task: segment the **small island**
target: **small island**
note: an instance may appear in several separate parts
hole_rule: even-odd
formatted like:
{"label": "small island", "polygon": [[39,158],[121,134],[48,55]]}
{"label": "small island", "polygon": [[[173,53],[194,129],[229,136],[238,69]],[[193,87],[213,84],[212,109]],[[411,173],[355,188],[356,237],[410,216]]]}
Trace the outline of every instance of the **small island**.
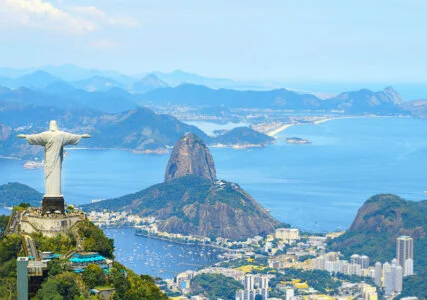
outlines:
{"label": "small island", "polygon": [[311,141],[309,140],[296,137],[289,137],[291,138],[287,138],[284,140],[288,143],[297,144],[311,144]]}

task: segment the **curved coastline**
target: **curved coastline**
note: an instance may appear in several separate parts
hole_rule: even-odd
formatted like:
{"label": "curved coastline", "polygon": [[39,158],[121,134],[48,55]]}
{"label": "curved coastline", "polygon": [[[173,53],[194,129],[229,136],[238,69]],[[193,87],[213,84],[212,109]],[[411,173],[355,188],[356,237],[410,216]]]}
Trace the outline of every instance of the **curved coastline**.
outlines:
{"label": "curved coastline", "polygon": [[[391,116],[371,115],[364,115],[362,116],[350,116],[332,117],[328,117],[314,121],[311,123],[307,123],[309,124],[313,124],[315,125],[323,123],[334,120],[345,119],[352,119],[373,118],[411,118],[411,116]],[[266,134],[273,137],[279,133],[297,124],[292,123],[290,124],[285,124],[282,126]]]}

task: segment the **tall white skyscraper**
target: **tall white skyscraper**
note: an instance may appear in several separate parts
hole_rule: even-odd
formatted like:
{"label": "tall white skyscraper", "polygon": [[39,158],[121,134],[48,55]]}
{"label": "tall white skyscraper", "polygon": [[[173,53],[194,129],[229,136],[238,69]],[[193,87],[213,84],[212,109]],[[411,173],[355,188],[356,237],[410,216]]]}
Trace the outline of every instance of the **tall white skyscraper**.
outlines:
{"label": "tall white skyscraper", "polygon": [[244,276],[244,289],[247,290],[253,290],[254,288],[254,276],[249,274]]}
{"label": "tall white skyscraper", "polygon": [[405,260],[404,266],[402,266],[402,269],[404,269],[403,274],[405,276],[413,275],[414,274],[413,265],[413,259],[409,258]]}
{"label": "tall white skyscraper", "polygon": [[394,291],[398,293],[399,293],[402,291],[403,281],[403,269],[399,264],[394,271],[396,272],[394,278],[395,278],[394,287]]}
{"label": "tall white skyscraper", "polygon": [[[413,259],[414,259],[413,255],[414,245],[413,238],[412,238],[408,236],[401,236],[397,238],[397,247],[396,254],[399,265],[403,268],[403,276],[413,275]],[[408,259],[412,260],[408,263],[406,262]],[[411,265],[411,261],[412,263],[412,268]]]}
{"label": "tall white skyscraper", "polygon": [[257,287],[263,289],[268,289],[268,285],[269,279],[267,275],[262,275],[257,278]]}
{"label": "tall white skyscraper", "polygon": [[376,262],[375,267],[375,284],[378,286],[382,286],[382,264],[380,262]]}
{"label": "tall white skyscraper", "polygon": [[398,265],[397,260],[395,259],[392,260],[391,269],[391,279],[392,287],[392,291],[395,291],[396,277],[396,268]]}
{"label": "tall white skyscraper", "polygon": [[392,275],[391,266],[387,261],[383,266],[383,283],[385,295],[388,296],[392,295],[393,291],[393,284]]}
{"label": "tall white skyscraper", "polygon": [[350,259],[350,262],[353,264],[360,264],[360,255],[356,254],[353,254]]}
{"label": "tall white skyscraper", "polygon": [[360,264],[362,269],[367,269],[369,266],[369,257],[365,255],[361,255],[363,256],[360,256]]}
{"label": "tall white skyscraper", "polygon": [[244,290],[236,290],[235,300],[255,300],[257,295],[261,295],[263,300],[268,300],[268,285],[269,279],[267,275],[258,275],[246,274],[243,279],[242,282],[244,286]]}

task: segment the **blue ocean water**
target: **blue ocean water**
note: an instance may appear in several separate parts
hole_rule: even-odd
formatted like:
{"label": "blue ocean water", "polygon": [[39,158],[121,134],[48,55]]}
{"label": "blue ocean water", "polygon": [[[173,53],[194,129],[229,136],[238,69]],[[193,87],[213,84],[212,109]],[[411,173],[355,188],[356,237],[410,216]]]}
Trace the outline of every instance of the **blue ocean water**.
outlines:
{"label": "blue ocean water", "polygon": [[[423,193],[427,187],[427,120],[407,118],[357,118],[333,120],[315,125],[305,125],[291,127],[281,133],[276,144],[268,147],[237,150],[226,148],[211,148],[217,171],[218,178],[237,182],[276,217],[280,220],[306,230],[317,231],[336,230],[340,225],[343,230],[349,226],[358,209],[367,198],[378,193],[394,193],[411,200],[419,200],[427,198]],[[140,155],[125,151],[111,150],[69,150],[70,154],[64,159],[63,176],[63,193],[67,202],[79,204],[89,202],[93,199],[111,198],[134,192],[162,181],[169,155]],[[23,182],[43,192],[43,169],[31,170],[24,169],[22,161],[0,159],[0,184],[14,181]],[[307,138],[313,142],[309,145],[286,144],[283,138],[293,136]]]}
{"label": "blue ocean water", "polygon": [[148,274],[155,277],[168,278],[172,278],[181,272],[188,270],[196,270],[204,266],[209,265],[219,261],[218,256],[222,252],[214,248],[202,246],[171,243],[163,240],[153,239],[135,235],[135,230],[131,228],[125,228],[121,229],[104,229],[104,231],[110,238],[114,238],[115,246],[115,259],[119,262],[130,268],[140,274]]}
{"label": "blue ocean water", "polygon": [[[410,200],[422,200],[427,198],[424,193],[427,189],[427,120],[407,118],[361,118],[357,119],[337,119],[315,125],[309,124],[291,127],[280,133],[276,144],[268,147],[237,150],[226,148],[211,148],[219,178],[238,183],[278,219],[305,230],[319,232],[348,228],[361,205],[371,196],[380,193],[394,193]],[[169,155],[142,155],[124,151],[112,150],[69,150],[70,154],[64,159],[63,180],[63,194],[68,202],[77,204],[89,202],[93,199],[116,197],[137,191],[162,181]],[[31,170],[24,170],[22,161],[0,159],[0,184],[15,181],[23,182],[43,192],[43,169]],[[309,139],[313,143],[308,145],[287,144],[283,138],[294,136]],[[128,253],[133,249],[127,238],[122,239],[117,236],[116,247]],[[133,237],[149,245],[157,242],[129,233]],[[149,273],[151,269],[142,263],[134,267],[139,271]],[[189,261],[182,257],[181,261]]]}

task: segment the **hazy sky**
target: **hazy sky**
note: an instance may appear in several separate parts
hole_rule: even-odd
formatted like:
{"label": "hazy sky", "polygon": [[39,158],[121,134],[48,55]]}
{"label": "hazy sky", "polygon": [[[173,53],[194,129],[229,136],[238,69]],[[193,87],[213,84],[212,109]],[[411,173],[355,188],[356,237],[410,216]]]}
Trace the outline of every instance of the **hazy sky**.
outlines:
{"label": "hazy sky", "polygon": [[238,79],[268,79],[283,80],[427,82],[427,0],[404,0],[400,1],[384,0],[300,0],[258,1],[217,0],[213,1],[145,0],[0,0],[0,66],[17,67],[31,67],[43,65],[72,63],[80,66],[117,70],[132,75],[154,70],[169,71],[180,69],[205,75]]}

